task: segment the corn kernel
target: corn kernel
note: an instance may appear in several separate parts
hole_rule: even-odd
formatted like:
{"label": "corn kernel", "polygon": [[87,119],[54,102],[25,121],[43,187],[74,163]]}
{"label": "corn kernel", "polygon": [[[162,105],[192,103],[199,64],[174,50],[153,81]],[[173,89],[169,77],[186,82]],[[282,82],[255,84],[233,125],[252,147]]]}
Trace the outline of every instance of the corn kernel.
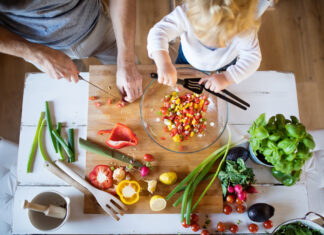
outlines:
{"label": "corn kernel", "polygon": [[194,136],[194,132],[191,132],[190,135],[192,138]]}

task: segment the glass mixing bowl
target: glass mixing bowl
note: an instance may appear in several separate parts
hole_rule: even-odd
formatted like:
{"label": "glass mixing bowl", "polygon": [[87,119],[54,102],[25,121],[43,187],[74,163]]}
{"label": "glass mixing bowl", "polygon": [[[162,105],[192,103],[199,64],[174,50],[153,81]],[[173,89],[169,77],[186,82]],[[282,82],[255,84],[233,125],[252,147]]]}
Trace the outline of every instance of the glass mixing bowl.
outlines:
{"label": "glass mixing bowl", "polygon": [[206,112],[203,117],[206,118],[206,128],[201,135],[195,135],[187,140],[180,142],[174,142],[170,136],[169,133],[164,130],[165,125],[159,113],[160,109],[163,105],[163,99],[166,95],[170,95],[174,91],[178,91],[180,95],[193,92],[182,87],[183,86],[172,87],[159,84],[154,78],[146,88],[141,99],[140,108],[140,113],[142,124],[149,137],[157,144],[166,150],[178,153],[191,153],[198,152],[207,148],[216,142],[222,135],[226,127],[228,120],[228,103],[225,101],[205,91],[202,94],[207,96],[210,103]]}

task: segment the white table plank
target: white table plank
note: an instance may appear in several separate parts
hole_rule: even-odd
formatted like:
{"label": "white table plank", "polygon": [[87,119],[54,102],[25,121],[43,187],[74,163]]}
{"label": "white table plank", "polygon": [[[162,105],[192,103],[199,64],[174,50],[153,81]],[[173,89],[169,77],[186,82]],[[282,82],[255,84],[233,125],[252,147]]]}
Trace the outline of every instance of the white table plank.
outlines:
{"label": "white table plank", "polygon": [[[43,167],[44,161],[38,148],[35,157],[33,172],[29,173],[26,172],[29,152],[36,130],[36,126],[22,126],[20,134],[20,141],[18,154],[17,173],[17,179],[19,185],[64,185],[65,183]],[[86,126],[69,126],[63,128],[62,134],[66,134],[66,130],[71,127],[75,128],[75,138],[76,158],[76,162],[70,165],[80,174],[84,176],[85,163],[86,155],[86,151],[78,147],[78,137],[86,138],[87,129]],[[54,149],[52,143],[48,130],[44,127],[43,139],[44,141],[44,146],[51,160],[55,160],[60,159],[59,154],[56,154]]]}
{"label": "white table plank", "polygon": [[228,89],[238,96],[249,103],[251,107],[246,111],[240,109],[233,105],[229,105],[230,112],[229,113],[229,124],[250,124],[262,113],[266,113],[267,118],[273,115],[280,113],[288,117],[292,115],[299,117],[298,105],[295,80],[294,75],[290,73],[266,72],[261,71],[256,73],[249,78],[238,85],[233,85]]}
{"label": "white table plank", "polygon": [[[56,187],[35,187],[19,186],[16,193],[14,204],[13,233],[17,234],[24,233],[43,233],[33,227],[29,221],[27,211],[20,208],[24,199],[30,200],[37,194],[44,191],[55,190],[71,198],[71,216],[66,224],[62,228],[52,233],[57,233],[92,234],[90,233],[102,234],[125,233],[130,234],[161,233],[159,234],[192,233],[190,229],[183,229],[180,223],[178,214],[166,214],[124,215],[118,223],[109,217],[104,215],[95,215],[83,214],[83,199],[83,195],[74,189],[66,186]],[[302,184],[290,187],[276,186],[264,187],[266,186],[257,187],[259,194],[249,195],[248,206],[258,202],[265,202],[275,207],[275,214],[272,220],[275,226],[286,220],[298,217],[302,217],[308,210],[306,189]],[[210,218],[212,222],[209,228],[210,233],[214,233],[218,222],[231,223],[241,220],[241,224],[239,226],[240,232],[248,232],[247,227],[251,222],[248,218],[246,213],[243,214],[233,213],[229,216],[222,214],[211,214]],[[200,225],[204,223],[205,215],[200,215]],[[259,222],[259,232],[265,232],[263,226]]]}
{"label": "white table plank", "polygon": [[[76,124],[79,125],[87,125],[88,83],[80,81],[76,84],[67,82],[65,79],[57,80],[49,78],[46,74],[40,73],[30,73],[26,78],[24,91],[22,113],[22,119],[21,121],[22,125],[37,125],[40,112],[45,110],[45,101],[51,101],[50,107],[53,113],[52,116],[55,116],[55,122],[66,122],[70,125]],[[80,73],[85,79],[89,79],[89,73]]]}

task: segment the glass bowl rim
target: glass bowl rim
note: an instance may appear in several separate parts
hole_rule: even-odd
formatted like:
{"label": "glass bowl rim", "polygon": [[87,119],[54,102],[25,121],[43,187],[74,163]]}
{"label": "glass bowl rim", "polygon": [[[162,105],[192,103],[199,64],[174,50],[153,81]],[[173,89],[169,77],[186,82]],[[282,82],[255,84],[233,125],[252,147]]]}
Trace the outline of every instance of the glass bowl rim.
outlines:
{"label": "glass bowl rim", "polygon": [[226,102],[226,110],[227,112],[226,117],[225,124],[223,128],[217,138],[209,144],[202,148],[198,149],[194,151],[182,152],[184,151],[176,151],[169,148],[165,147],[162,145],[157,141],[155,139],[149,132],[145,126],[145,123],[142,110],[145,94],[147,93],[149,88],[153,85],[154,82],[158,82],[157,81],[156,79],[152,79],[152,80],[147,86],[145,89],[141,98],[140,107],[140,116],[142,125],[146,133],[150,138],[154,142],[159,146],[168,151],[176,153],[187,154],[196,153],[206,149],[216,143],[220,138],[223,134],[228,124],[229,114],[229,105],[227,101],[223,101]]}

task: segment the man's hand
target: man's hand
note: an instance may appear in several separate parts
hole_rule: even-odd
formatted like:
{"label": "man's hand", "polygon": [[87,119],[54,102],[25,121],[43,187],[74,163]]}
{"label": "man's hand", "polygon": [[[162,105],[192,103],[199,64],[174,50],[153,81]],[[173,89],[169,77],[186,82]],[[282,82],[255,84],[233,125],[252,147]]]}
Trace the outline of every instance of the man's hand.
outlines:
{"label": "man's hand", "polygon": [[41,69],[51,77],[55,79],[59,79],[64,78],[69,81],[73,81],[77,83],[79,79],[78,78],[79,71],[78,70],[76,66],[71,59],[71,58],[64,54],[64,53],[57,50],[52,49],[48,47],[44,47],[37,53],[36,53],[34,61],[37,64],[41,67]]}
{"label": "man's hand", "polygon": [[117,66],[116,81],[117,86],[123,96],[124,100],[128,102],[133,102],[143,94],[142,87],[142,77],[140,73],[138,71],[135,64],[130,64],[128,65],[123,65]]}
{"label": "man's hand", "polygon": [[221,74],[213,74],[204,78],[200,79],[199,84],[204,84],[205,88],[209,89],[215,92],[218,92],[224,89],[233,83],[233,82],[228,81],[223,73],[219,73]]}

